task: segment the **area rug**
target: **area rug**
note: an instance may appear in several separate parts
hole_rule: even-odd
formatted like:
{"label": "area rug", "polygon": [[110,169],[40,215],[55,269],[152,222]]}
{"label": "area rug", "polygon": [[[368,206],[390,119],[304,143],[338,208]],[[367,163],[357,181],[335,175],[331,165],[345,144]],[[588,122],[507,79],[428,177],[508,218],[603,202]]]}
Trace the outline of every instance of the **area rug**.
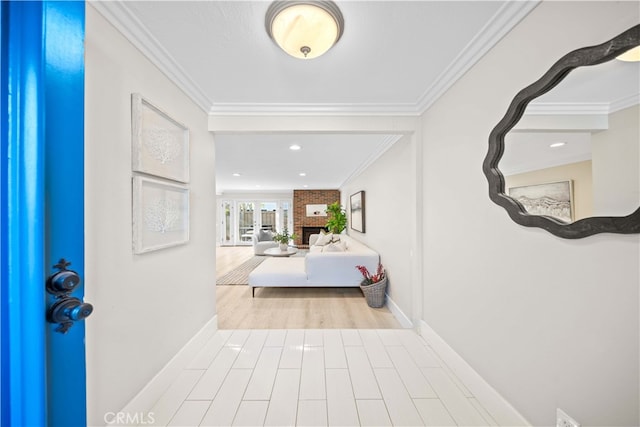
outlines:
{"label": "area rug", "polygon": [[233,270],[216,280],[216,285],[248,285],[248,277],[251,271],[252,271],[268,257],[262,256],[254,256],[254,257],[246,261],[242,264]]}
{"label": "area rug", "polygon": [[[216,285],[248,285],[248,277],[251,272],[252,271],[265,260],[270,257],[264,256],[254,256],[254,257],[246,261],[233,270],[216,280]],[[309,250],[300,250],[292,257],[304,257]]]}

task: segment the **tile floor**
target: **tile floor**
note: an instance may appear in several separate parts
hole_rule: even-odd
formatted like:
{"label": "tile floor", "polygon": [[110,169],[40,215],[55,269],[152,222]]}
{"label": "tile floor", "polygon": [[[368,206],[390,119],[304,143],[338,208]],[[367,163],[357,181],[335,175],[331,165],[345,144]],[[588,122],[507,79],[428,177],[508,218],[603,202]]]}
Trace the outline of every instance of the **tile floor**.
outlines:
{"label": "tile floor", "polygon": [[408,426],[496,426],[494,420],[421,337],[411,330],[393,329],[367,330],[343,329],[315,330],[290,329],[286,330],[221,330],[216,333],[151,410],[156,425],[177,426],[216,426],[220,425],[249,426],[359,426],[403,425]]}

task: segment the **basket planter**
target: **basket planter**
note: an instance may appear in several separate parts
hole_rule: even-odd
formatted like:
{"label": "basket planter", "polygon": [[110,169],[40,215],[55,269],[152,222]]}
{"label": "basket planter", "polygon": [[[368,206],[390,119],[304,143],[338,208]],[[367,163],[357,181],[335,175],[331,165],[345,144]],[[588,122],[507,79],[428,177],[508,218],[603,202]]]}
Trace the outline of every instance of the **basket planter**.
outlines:
{"label": "basket planter", "polygon": [[373,308],[379,308],[384,306],[386,286],[387,286],[387,279],[385,276],[381,281],[368,285],[363,285],[364,280],[360,285],[368,305]]}

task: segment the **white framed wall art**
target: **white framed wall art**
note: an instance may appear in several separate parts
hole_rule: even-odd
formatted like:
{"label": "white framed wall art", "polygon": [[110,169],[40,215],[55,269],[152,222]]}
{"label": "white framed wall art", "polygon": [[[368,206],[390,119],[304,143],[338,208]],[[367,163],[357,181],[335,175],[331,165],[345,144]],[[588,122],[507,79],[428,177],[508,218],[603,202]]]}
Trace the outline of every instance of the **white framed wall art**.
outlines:
{"label": "white framed wall art", "polygon": [[139,172],[184,183],[189,182],[189,131],[187,127],[174,119],[137,93],[133,93],[131,97],[132,109],[132,171]]}
{"label": "white framed wall art", "polygon": [[139,254],[178,245],[185,244],[189,241],[189,190],[186,186],[166,182],[140,176],[133,176],[133,202],[132,206],[133,214],[133,250],[135,254]]}

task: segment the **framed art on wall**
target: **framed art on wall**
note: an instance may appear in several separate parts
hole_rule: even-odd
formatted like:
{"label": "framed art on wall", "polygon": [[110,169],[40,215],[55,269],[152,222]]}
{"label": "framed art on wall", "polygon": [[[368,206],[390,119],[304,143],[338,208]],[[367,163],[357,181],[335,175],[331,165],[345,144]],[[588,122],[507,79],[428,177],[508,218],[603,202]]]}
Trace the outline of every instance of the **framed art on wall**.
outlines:
{"label": "framed art on wall", "polygon": [[306,216],[309,217],[324,217],[328,216],[327,211],[327,204],[308,204],[305,206],[306,210]]}
{"label": "framed art on wall", "polygon": [[184,244],[189,241],[189,189],[184,186],[161,181],[139,176],[133,176],[133,247],[134,253],[139,254],[173,246]]}
{"label": "framed art on wall", "polygon": [[132,170],[168,179],[185,183],[189,181],[189,129],[143,98],[140,94],[134,93],[131,98],[132,106]]}
{"label": "framed art on wall", "polygon": [[529,214],[540,215],[551,217],[570,224],[574,218],[573,193],[571,180],[558,182],[514,187],[508,188],[508,195],[519,202]]}
{"label": "framed art on wall", "polygon": [[365,234],[365,191],[360,191],[350,196],[351,229]]}

